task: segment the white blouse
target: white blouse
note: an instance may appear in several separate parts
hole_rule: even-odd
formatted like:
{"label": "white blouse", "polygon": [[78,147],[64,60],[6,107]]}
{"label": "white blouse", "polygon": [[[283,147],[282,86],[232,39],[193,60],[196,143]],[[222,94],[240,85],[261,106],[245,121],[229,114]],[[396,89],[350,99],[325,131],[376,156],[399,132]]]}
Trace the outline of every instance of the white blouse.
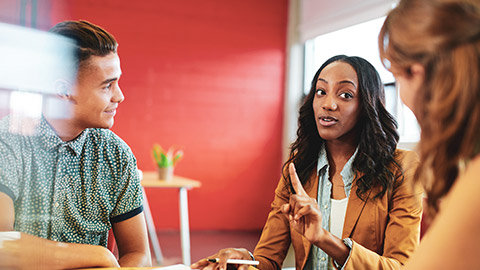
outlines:
{"label": "white blouse", "polygon": [[348,200],[348,197],[345,198],[340,200],[332,199],[331,200],[331,207],[330,228],[330,233],[331,233],[341,239],[342,239],[342,235],[345,218]]}

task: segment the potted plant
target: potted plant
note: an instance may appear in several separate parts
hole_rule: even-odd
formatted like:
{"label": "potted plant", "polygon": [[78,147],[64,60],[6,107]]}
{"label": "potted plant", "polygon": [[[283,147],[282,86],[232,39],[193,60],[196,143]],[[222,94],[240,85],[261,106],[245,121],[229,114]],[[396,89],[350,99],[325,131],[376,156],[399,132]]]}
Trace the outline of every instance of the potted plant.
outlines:
{"label": "potted plant", "polygon": [[152,150],[152,155],[155,162],[157,166],[158,171],[160,180],[171,180],[173,176],[174,166],[182,159],[183,155],[183,150],[177,150],[173,147],[171,147],[166,151],[158,144],[154,144]]}

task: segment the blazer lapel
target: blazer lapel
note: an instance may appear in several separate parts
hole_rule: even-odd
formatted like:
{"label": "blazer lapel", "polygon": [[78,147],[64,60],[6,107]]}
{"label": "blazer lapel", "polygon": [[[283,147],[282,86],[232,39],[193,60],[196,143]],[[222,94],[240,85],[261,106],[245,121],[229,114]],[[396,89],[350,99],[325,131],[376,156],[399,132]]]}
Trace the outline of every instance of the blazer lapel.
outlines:
{"label": "blazer lapel", "polygon": [[[357,189],[356,181],[352,182],[352,187],[348,201],[343,230],[342,234],[342,238],[350,238],[354,229],[363,210],[371,194],[371,190],[369,190],[364,201],[358,197],[356,193],[358,188]],[[357,179],[358,179],[362,176],[360,175]]]}

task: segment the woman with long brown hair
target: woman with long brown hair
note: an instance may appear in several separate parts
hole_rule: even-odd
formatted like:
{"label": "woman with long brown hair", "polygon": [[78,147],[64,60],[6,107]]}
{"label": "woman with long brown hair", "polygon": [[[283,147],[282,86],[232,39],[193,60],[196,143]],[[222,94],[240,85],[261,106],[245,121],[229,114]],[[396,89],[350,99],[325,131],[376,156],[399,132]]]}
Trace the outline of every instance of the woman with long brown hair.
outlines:
{"label": "woman with long brown hair", "polygon": [[421,139],[418,146],[420,154],[420,162],[415,178],[424,184],[428,199],[428,212],[435,220],[423,239],[419,249],[408,265],[407,269],[471,269],[480,267],[480,258],[478,248],[480,241],[480,216],[477,211],[480,206],[480,62],[480,5],[479,1],[459,0],[402,0],[396,8],[388,15],[379,36],[380,53],[385,65],[395,76],[402,100],[415,113],[421,128]]}
{"label": "woman with long brown hair", "polygon": [[[412,189],[413,172],[417,163],[417,157],[413,152],[397,149],[398,136],[395,121],[384,107],[384,89],[378,73],[372,65],[363,58],[338,55],[327,60],[317,71],[312,81],[310,91],[300,109],[299,122],[296,141],[291,145],[290,158],[284,164],[283,175],[276,189],[272,206],[260,239],[252,255],[259,262],[258,269],[267,270],[280,269],[291,243],[295,252],[295,264],[297,269],[331,269],[335,267],[345,269],[399,269],[414,251],[419,242],[422,189]],[[225,269],[227,259],[252,259],[246,249],[227,248],[219,251],[208,259],[203,259],[192,265],[192,269]],[[244,264],[240,269],[247,269]]]}

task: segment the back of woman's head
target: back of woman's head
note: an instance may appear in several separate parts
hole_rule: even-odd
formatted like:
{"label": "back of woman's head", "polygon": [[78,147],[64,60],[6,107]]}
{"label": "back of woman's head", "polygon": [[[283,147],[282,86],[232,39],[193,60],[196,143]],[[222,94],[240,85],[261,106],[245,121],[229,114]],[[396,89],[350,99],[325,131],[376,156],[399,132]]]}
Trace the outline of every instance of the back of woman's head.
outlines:
{"label": "back of woman's head", "polygon": [[448,192],[458,175],[459,164],[469,160],[479,152],[480,134],[480,57],[480,5],[478,1],[460,0],[403,0],[388,16],[380,33],[379,39],[380,53],[386,67],[391,67],[408,75],[413,64],[421,64],[425,70],[425,78],[414,104],[415,109],[422,131],[419,147],[421,162],[416,174],[417,180],[422,180],[427,190],[430,204],[436,209],[436,201]]}
{"label": "back of woman's head", "polygon": [[[360,116],[356,128],[359,132],[358,152],[353,165],[355,171],[364,173],[361,181],[357,181],[359,194],[361,195],[371,188],[377,186],[381,188],[378,196],[382,196],[392,184],[393,176],[388,169],[389,165],[393,162],[394,153],[398,139],[395,120],[384,107],[385,98],[383,86],[379,74],[369,62],[360,57],[351,57],[343,55],[338,55],[329,59],[318,69],[312,81],[310,90],[300,109],[299,122],[296,141],[292,145],[289,159],[284,166],[291,162],[295,163],[301,181],[305,183],[315,167],[321,147],[324,141],[318,134],[313,108],[313,100],[315,96],[317,81],[322,70],[330,64],[337,61],[349,64],[356,72],[359,84]],[[285,172],[284,176],[288,178]]]}

